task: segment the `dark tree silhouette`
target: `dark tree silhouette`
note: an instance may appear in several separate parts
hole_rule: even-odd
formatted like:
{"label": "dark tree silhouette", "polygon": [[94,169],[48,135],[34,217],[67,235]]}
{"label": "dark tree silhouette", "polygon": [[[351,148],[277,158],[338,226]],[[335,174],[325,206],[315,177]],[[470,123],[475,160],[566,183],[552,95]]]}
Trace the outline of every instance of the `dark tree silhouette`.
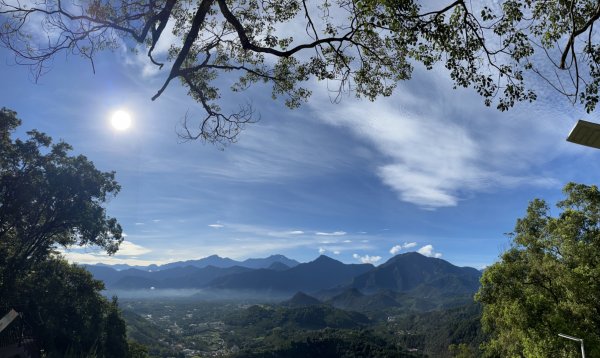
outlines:
{"label": "dark tree silhouette", "polygon": [[107,216],[103,204],[111,196],[116,194],[120,188],[114,178],[114,172],[101,172],[84,156],[68,156],[70,146],[63,142],[53,144],[50,137],[35,130],[29,131],[27,140],[12,139],[11,134],[21,124],[15,112],[2,107],[0,111],[0,298],[14,288],[18,278],[27,276],[35,265],[48,259],[58,247],[93,245],[103,248],[110,254],[116,252],[122,239],[122,229],[115,219]]}

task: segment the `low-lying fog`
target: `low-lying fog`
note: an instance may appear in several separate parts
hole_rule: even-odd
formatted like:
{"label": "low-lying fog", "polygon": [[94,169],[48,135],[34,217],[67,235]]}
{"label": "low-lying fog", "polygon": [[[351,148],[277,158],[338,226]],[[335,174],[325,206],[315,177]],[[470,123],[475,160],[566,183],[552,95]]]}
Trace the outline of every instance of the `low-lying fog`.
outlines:
{"label": "low-lying fog", "polygon": [[262,291],[217,290],[199,289],[153,289],[140,289],[130,290],[108,289],[103,291],[104,295],[109,298],[115,296],[121,299],[144,299],[167,298],[185,298],[209,301],[228,301],[249,300],[267,302],[277,302],[289,299],[294,293],[289,293]]}

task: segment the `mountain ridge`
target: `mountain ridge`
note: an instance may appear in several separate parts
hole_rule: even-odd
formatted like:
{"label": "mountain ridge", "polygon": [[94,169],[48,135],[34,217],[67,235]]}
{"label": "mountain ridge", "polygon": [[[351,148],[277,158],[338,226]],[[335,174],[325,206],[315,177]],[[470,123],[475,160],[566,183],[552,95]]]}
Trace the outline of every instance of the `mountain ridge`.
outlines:
{"label": "mountain ridge", "polygon": [[374,265],[368,264],[346,264],[321,254],[317,259],[307,263],[303,263],[289,269],[282,271],[278,271],[263,269],[255,270],[227,276],[223,276],[212,281],[207,287],[222,289],[263,290],[269,290],[287,292],[292,292],[300,291],[307,292],[316,291],[339,285],[350,283],[353,277],[357,275],[368,271],[372,269]]}
{"label": "mountain ridge", "polygon": [[179,267],[194,266],[192,267],[203,268],[209,266],[224,268],[238,266],[256,269],[259,268],[267,268],[273,264],[278,262],[286,266],[291,267],[297,266],[300,262],[280,254],[274,254],[264,258],[249,258],[243,261],[239,261],[225,257],[221,257],[215,254],[198,259],[172,262],[160,265],[153,264],[146,266],[120,264],[108,265],[110,264],[99,263],[92,265],[84,265],[86,266],[105,267],[120,271],[130,269],[135,269],[143,271],[161,271]]}
{"label": "mountain ridge", "polygon": [[424,294],[428,290],[437,295],[444,294],[462,294],[473,293],[478,290],[481,272],[471,267],[459,267],[439,258],[427,257],[415,252],[410,252],[394,256],[382,265],[376,267],[371,271],[354,278],[351,287],[356,288],[364,292],[375,292],[385,289],[397,292],[415,292],[420,291]]}
{"label": "mountain ridge", "polygon": [[[145,271],[138,268],[130,268],[120,271],[104,266],[87,266],[95,278],[104,281],[107,289],[198,289],[227,292],[244,291],[248,293],[287,295],[300,291],[321,301],[334,306],[366,311],[376,307],[393,307],[423,310],[438,307],[454,306],[458,303],[470,300],[479,287],[480,271],[469,267],[458,267],[442,259],[427,257],[417,253],[405,253],[394,256],[384,263],[376,267],[370,264],[346,264],[324,255],[319,256],[315,260],[290,267],[279,261],[285,256],[273,255],[266,260],[254,259],[248,263],[259,267],[273,261],[267,268],[252,268],[240,266],[221,267],[210,265],[199,268],[193,265],[179,266],[157,271]],[[220,261],[220,257],[213,255],[208,259]]]}

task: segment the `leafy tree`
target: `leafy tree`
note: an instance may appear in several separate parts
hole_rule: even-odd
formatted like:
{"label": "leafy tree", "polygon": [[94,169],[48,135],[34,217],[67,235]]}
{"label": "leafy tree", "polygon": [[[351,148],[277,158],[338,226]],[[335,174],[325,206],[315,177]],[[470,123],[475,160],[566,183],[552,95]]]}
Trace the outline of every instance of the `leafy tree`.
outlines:
{"label": "leafy tree", "polygon": [[114,178],[114,172],[101,172],[83,155],[69,156],[70,146],[63,142],[53,144],[50,137],[35,130],[27,132],[29,139],[11,139],[12,132],[21,124],[14,111],[2,108],[0,115],[0,299],[7,297],[20,279],[28,275],[36,265],[47,260],[55,248],[76,245],[96,245],[114,254],[122,240],[122,230],[116,219],[108,217],[102,204],[111,196],[116,194],[120,188]]}
{"label": "leafy tree", "polygon": [[34,265],[33,269],[20,279],[18,289],[8,297],[4,297],[10,307],[14,307],[23,314],[25,321],[32,326],[33,332],[40,345],[50,357],[80,356],[113,357],[126,357],[128,353],[128,345],[124,322],[120,315],[116,301],[110,303],[99,293],[104,287],[101,281],[95,280],[89,272],[80,266],[69,264],[61,259],[49,259]]}
{"label": "leafy tree", "polygon": [[476,355],[473,351],[473,350],[469,345],[464,343],[459,343],[461,344],[451,344],[449,347],[449,351],[452,357],[457,358],[472,358],[476,357]]}
{"label": "leafy tree", "polygon": [[128,342],[129,356],[131,358],[145,358],[149,357],[148,350],[146,347],[134,341],[130,341]]}
{"label": "leafy tree", "polygon": [[[41,0],[27,6],[11,0],[0,0],[0,41],[15,53],[17,62],[31,65],[37,77],[47,70],[47,63],[63,50],[91,60],[99,50],[118,47],[123,43],[135,48],[145,48],[149,62],[161,69],[168,60],[170,67],[167,79],[152,99],[158,98],[173,80],[179,79],[207,114],[194,126],[186,120],[181,134],[184,138],[223,143],[234,140],[244,125],[255,120],[252,106],[244,105],[235,113],[225,114],[219,106],[222,87],[217,79],[224,74],[233,79],[232,92],[242,91],[258,83],[270,83],[273,97],[284,96],[287,107],[296,108],[312,94],[306,83],[310,80],[327,81],[328,88],[370,99],[391,95],[398,81],[410,79],[414,63],[421,63],[430,70],[437,62],[444,65],[457,86],[474,88],[489,106],[495,102],[500,110],[506,110],[517,102],[536,100],[536,93],[525,84],[529,73],[539,75],[550,85],[574,102],[581,101],[590,112],[598,103],[600,47],[593,29],[600,16],[600,5],[594,0],[555,1],[529,0],[506,0],[488,7],[476,2],[457,0],[435,9],[429,2],[416,0],[327,0],[315,3],[304,0],[147,0],[98,0],[75,2],[72,6],[58,0]],[[166,59],[155,58],[157,41],[167,36],[168,23],[173,24],[174,39]],[[32,43],[36,37],[30,30],[46,30],[43,43]],[[298,34],[289,29],[304,28],[306,32]]]}
{"label": "leafy tree", "polygon": [[127,334],[126,329],[126,324],[120,314],[118,307],[118,301],[116,296],[114,296],[108,310],[108,312],[105,323],[104,352],[105,357],[115,357],[113,358],[125,357],[129,354],[128,345],[126,338]]}
{"label": "leafy tree", "polygon": [[[121,317],[116,300],[110,303],[99,292],[104,289],[103,283],[94,279],[88,271],[81,267],[69,264],[57,255],[56,248],[77,245],[96,245],[114,254],[122,240],[122,230],[116,219],[108,217],[102,204],[120,189],[112,173],[99,172],[85,156],[69,156],[70,145],[62,142],[53,144],[50,137],[35,130],[28,132],[28,140],[10,138],[20,122],[14,111],[2,108],[0,112],[0,308],[16,308],[31,327],[35,338],[49,357],[127,357],[129,353],[125,323]],[[136,349],[138,357],[143,357],[143,351]]]}
{"label": "leafy tree", "polygon": [[600,307],[598,299],[600,295],[600,192],[596,186],[568,183],[564,189],[566,198],[557,204],[560,211],[557,217],[551,216],[549,206],[542,200],[536,199],[530,203],[525,216],[518,220],[513,235],[512,247],[502,255],[500,261],[486,269],[481,280],[482,286],[476,298],[484,304],[482,323],[492,337],[485,347],[488,356],[512,357],[579,357],[578,345],[557,336],[560,332],[582,338],[589,356],[600,356]]}

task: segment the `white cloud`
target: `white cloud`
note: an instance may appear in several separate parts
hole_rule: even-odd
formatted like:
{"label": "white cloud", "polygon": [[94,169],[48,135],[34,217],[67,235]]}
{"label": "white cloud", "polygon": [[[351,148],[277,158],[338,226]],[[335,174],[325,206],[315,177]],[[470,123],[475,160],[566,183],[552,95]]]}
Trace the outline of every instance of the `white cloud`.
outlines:
{"label": "white cloud", "polygon": [[288,232],[288,234],[293,235],[299,235],[304,234],[304,231],[298,230],[294,230],[296,231],[292,231]]}
{"label": "white cloud", "polygon": [[335,250],[334,252],[333,250],[333,254],[338,255],[340,254],[340,251],[339,250]]}
{"label": "white cloud", "polygon": [[350,243],[353,241],[351,240],[344,240],[343,243]]}
{"label": "white cloud", "polygon": [[321,255],[325,253],[327,250],[321,247],[320,246],[318,251],[320,255],[321,253]]}
{"label": "white cloud", "polygon": [[392,247],[389,252],[393,255],[395,255],[402,250],[402,246],[400,245],[396,245]]}
{"label": "white cloud", "polygon": [[164,260],[149,260],[134,258],[129,257],[125,258],[110,256],[106,254],[66,251],[61,253],[69,262],[73,262],[81,264],[96,264],[100,263],[109,264],[122,264],[146,266],[152,264],[163,264],[170,261]]}
{"label": "white cloud", "polygon": [[120,256],[131,256],[142,255],[150,252],[153,251],[145,247],[135,244],[129,241],[124,241],[120,244],[119,249],[115,255]]}
{"label": "white cloud", "polygon": [[[373,146],[379,153],[381,159],[373,169],[382,182],[394,191],[402,201],[409,202],[426,209],[454,206],[474,193],[526,185],[546,187],[558,185],[558,181],[545,173],[537,172],[536,167],[556,157],[561,149],[556,145],[557,141],[563,142],[555,128],[540,124],[539,117],[557,117],[557,111],[545,108],[535,115],[531,111],[513,110],[510,118],[497,110],[483,107],[481,98],[469,90],[453,90],[447,74],[437,69],[432,71],[415,71],[413,80],[401,83],[395,95],[388,99],[379,99],[375,102],[347,100],[343,106],[330,104],[317,98],[327,96],[322,88],[323,94],[315,94],[309,104],[318,116],[327,123],[347,128],[359,138]],[[549,118],[543,123],[554,123],[553,118]]]}
{"label": "white cloud", "polygon": [[439,258],[443,255],[442,254],[434,251],[434,247],[430,244],[427,244],[429,245],[426,245],[417,250],[417,252],[425,256]]}
{"label": "white cloud", "polygon": [[133,67],[140,71],[143,78],[150,78],[156,76],[161,73],[166,74],[165,70],[170,68],[170,64],[167,57],[168,51],[172,44],[178,43],[182,42],[173,34],[174,21],[169,20],[157,43],[154,48],[152,55],[155,60],[160,63],[165,63],[162,69],[158,66],[152,63],[147,55],[148,49],[146,46],[138,46],[133,53],[125,43],[122,44],[122,54],[125,64]]}
{"label": "white cloud", "polygon": [[94,264],[98,263],[115,264],[124,263],[136,265],[148,265],[154,263],[160,263],[165,261],[163,260],[151,260],[141,259],[137,256],[148,254],[154,250],[133,243],[130,241],[124,240],[120,245],[118,251],[112,256],[109,255],[100,250],[96,249],[91,251],[87,248],[74,247],[69,249],[57,249],[68,261],[84,264]]}
{"label": "white cloud", "polygon": [[[321,131],[315,131],[315,125],[324,126],[304,119],[290,120],[297,116],[303,116],[303,112],[289,111],[285,114],[291,119],[283,126],[265,122],[248,126],[240,136],[240,141],[218,155],[212,156],[200,165],[192,158],[169,159],[180,167],[179,171],[192,170],[209,177],[221,180],[228,180],[246,182],[270,182],[274,180],[289,179],[333,172],[341,166],[350,165],[354,159],[340,150],[339,143],[331,140],[331,136]],[[163,160],[154,165],[161,170],[166,170]],[[310,193],[296,193],[304,196]],[[273,101],[269,98],[264,99],[268,101]]]}
{"label": "white cloud", "polygon": [[418,244],[415,242],[405,242],[404,244],[400,245],[396,245],[391,248],[389,252],[393,255],[395,255],[403,249],[406,249],[411,248],[416,246]]}
{"label": "white cloud", "polygon": [[346,232],[342,231],[337,231],[333,232],[316,232],[316,235],[323,236],[343,236],[347,234]]}
{"label": "white cloud", "polygon": [[353,254],[353,258],[357,259],[358,260],[362,263],[367,263],[374,264],[381,260],[381,256],[371,256],[367,255],[361,256],[358,254]]}
{"label": "white cloud", "polygon": [[212,228],[222,228],[225,226],[221,224],[209,224],[208,226]]}

